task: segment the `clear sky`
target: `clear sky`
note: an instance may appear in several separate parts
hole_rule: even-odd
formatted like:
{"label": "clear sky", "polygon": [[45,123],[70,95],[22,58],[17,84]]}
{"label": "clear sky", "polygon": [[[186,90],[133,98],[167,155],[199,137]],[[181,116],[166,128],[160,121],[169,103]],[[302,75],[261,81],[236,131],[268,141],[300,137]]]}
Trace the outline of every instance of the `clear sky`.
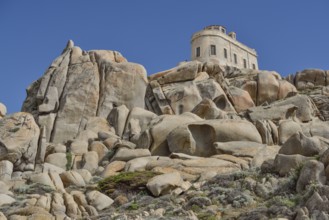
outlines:
{"label": "clear sky", "polygon": [[5,104],[11,113],[19,111],[26,95],[25,90],[31,83],[41,77],[53,59],[59,55],[70,38],[84,50],[99,49],[118,50],[130,61],[145,65],[149,75],[175,66],[181,61],[190,59],[190,38],[193,33],[200,30],[207,25],[216,24],[224,25],[228,31],[235,31],[239,41],[258,51],[260,69],[273,70],[285,75],[308,68],[317,68],[329,70],[329,0],[194,0],[129,0],[99,0],[95,1],[79,0],[58,0],[54,1],[36,0],[0,0],[0,101]]}

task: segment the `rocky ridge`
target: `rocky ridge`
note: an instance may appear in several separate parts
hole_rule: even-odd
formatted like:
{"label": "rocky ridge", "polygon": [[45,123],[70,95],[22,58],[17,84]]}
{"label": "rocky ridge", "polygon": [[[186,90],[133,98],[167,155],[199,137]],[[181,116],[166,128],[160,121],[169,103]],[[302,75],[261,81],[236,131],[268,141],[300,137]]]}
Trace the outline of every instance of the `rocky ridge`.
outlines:
{"label": "rocky ridge", "polygon": [[284,79],[276,72],[226,67],[194,61],[180,63],[177,67],[148,76],[142,65],[129,62],[119,52],[103,50],[83,51],[70,40],[61,55],[55,59],[43,76],[27,89],[27,96],[21,112],[7,115],[5,106],[0,103],[0,203],[1,219],[253,219],[283,218],[288,219],[328,219],[329,177],[329,90],[328,71],[312,69],[299,72]]}

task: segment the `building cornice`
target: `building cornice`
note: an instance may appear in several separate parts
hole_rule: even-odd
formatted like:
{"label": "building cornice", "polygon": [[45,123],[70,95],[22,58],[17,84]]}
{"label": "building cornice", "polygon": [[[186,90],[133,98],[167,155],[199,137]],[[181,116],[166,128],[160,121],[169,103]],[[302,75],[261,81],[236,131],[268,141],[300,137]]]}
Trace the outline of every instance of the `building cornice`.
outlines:
{"label": "building cornice", "polygon": [[203,30],[198,32],[197,32],[194,34],[193,34],[191,39],[191,43],[196,39],[200,37],[209,36],[221,37],[222,38],[226,40],[243,50],[257,57],[257,53],[255,49],[249,47],[239,42],[226,34],[221,32],[218,30]]}

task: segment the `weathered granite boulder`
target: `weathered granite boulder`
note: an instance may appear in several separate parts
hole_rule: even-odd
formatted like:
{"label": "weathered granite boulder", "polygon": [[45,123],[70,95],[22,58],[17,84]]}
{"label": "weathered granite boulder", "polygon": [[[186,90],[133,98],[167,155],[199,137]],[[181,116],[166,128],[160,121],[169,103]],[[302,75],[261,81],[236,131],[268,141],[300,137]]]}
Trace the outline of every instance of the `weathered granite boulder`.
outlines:
{"label": "weathered granite boulder", "polygon": [[167,138],[168,145],[171,152],[179,153],[183,153],[196,156],[210,156],[216,154],[216,150],[213,145],[214,142],[248,141],[252,141],[254,142],[261,143],[262,141],[261,137],[254,125],[247,121],[241,120],[220,119],[216,120],[207,120],[199,122],[194,122],[179,126],[170,133]]}
{"label": "weathered granite boulder", "polygon": [[276,123],[277,121],[288,119],[294,116],[297,109],[298,108],[294,105],[290,104],[282,106],[275,106],[271,105],[267,106],[260,106],[249,108],[246,112],[246,117],[248,117],[251,121],[255,123],[256,121],[265,120],[270,120]]}
{"label": "weathered granite boulder", "polygon": [[7,111],[7,110],[6,106],[2,103],[0,103],[0,119],[6,115]]}
{"label": "weathered granite boulder", "polygon": [[116,175],[118,171],[119,172],[123,170],[124,170],[126,163],[127,162],[121,161],[114,161],[110,163],[105,167],[105,168],[101,175],[101,176],[105,178],[111,176]]}
{"label": "weathered granite boulder", "polygon": [[175,115],[165,115],[159,116],[152,120],[149,125],[149,128],[142,133],[138,141],[137,146],[140,148],[145,148],[150,149],[152,155],[169,155],[170,153],[166,139],[170,132],[180,125],[192,122],[198,121],[202,121],[202,119],[196,115],[191,113],[185,113],[179,116]]}
{"label": "weathered granite boulder", "polygon": [[67,164],[68,166],[67,154],[65,153],[52,153],[54,154],[50,154],[46,157],[45,162],[56,166],[62,168],[64,170],[66,170]]}
{"label": "weathered granite boulder", "polygon": [[84,130],[90,117],[98,116],[103,118],[107,118],[112,108],[125,104],[130,110],[134,107],[144,107],[144,96],[147,84],[146,71],[142,65],[127,62],[125,58],[119,53],[115,51],[92,51],[86,52],[77,47],[70,41],[62,53],[51,65],[46,72],[43,77],[31,85],[27,91],[27,97],[23,105],[22,110],[32,113],[40,126],[45,126],[48,140],[55,143],[62,143],[75,138],[80,131]]}
{"label": "weathered granite boulder", "polygon": [[229,89],[230,97],[234,106],[235,109],[238,113],[247,109],[255,106],[255,105],[249,93],[246,91],[242,89],[232,86],[230,86]]}
{"label": "weathered granite boulder", "polygon": [[271,120],[257,120],[255,124],[257,129],[260,134],[262,138],[262,142],[265,144],[270,145],[274,145],[278,144],[279,134],[277,127]]}
{"label": "weathered granite boulder", "polygon": [[281,145],[287,141],[290,137],[298,132],[302,132],[302,128],[300,124],[300,123],[293,121],[295,120],[289,119],[287,120],[281,120],[279,123],[278,129],[279,137],[279,144]]}
{"label": "weathered granite boulder", "polygon": [[209,77],[207,73],[202,71],[205,69],[205,64],[195,61],[187,62],[175,68],[162,72],[156,74],[150,77],[150,83],[147,89],[145,102],[147,109],[158,114],[180,114],[191,111],[196,105],[200,103],[203,99],[208,98],[214,101],[219,108],[226,111],[235,112],[233,107],[220,84],[214,79]]}
{"label": "weathered granite boulder", "polygon": [[308,96],[304,95],[297,95],[278,101],[274,103],[273,102],[273,106],[278,107],[282,107],[288,105],[293,105],[297,107],[296,113],[296,117],[302,122],[308,122],[312,120],[317,114],[318,111],[316,107],[312,101]]}
{"label": "weathered granite boulder", "polygon": [[125,105],[121,105],[117,107],[114,107],[109,114],[108,119],[110,123],[114,128],[116,132],[116,136],[117,135],[121,137],[124,131],[126,123],[127,118],[129,114],[129,110]]}
{"label": "weathered granite boulder", "polygon": [[84,187],[86,185],[84,180],[80,174],[78,172],[71,170],[72,171],[67,171],[60,174],[60,176],[65,187],[67,187],[71,185],[80,187]]}
{"label": "weathered granite boulder", "polygon": [[235,86],[248,92],[250,96],[253,101],[257,106],[262,105],[265,103],[269,104],[273,102],[290,96],[296,94],[297,91],[294,85],[287,81],[282,79],[280,75],[276,72],[272,71],[266,71],[247,69],[239,69],[232,67],[226,67],[224,74],[225,78],[227,78],[231,86]]}
{"label": "weathered granite boulder", "polygon": [[114,201],[109,197],[104,194],[101,193],[95,190],[88,192],[86,195],[87,200],[89,204],[93,206],[99,211],[103,210],[103,209],[107,208],[112,205]]}
{"label": "weathered granite boulder", "polygon": [[0,128],[0,160],[8,160],[14,164],[14,170],[26,171],[27,170],[34,170],[35,160],[38,149],[38,143],[40,132],[39,128],[35,122],[33,116],[28,113],[20,112],[12,115],[9,115],[1,119]]}
{"label": "weathered granite boulder", "polygon": [[329,139],[329,131],[328,133],[329,126],[329,122],[327,121],[322,121],[316,118],[315,119],[311,121],[308,123],[304,123],[300,124],[302,128],[303,134],[310,137],[315,136],[323,137],[324,138]]}
{"label": "weathered granite boulder", "polygon": [[201,118],[206,119],[224,119],[228,118],[227,113],[224,111],[218,108],[214,102],[211,99],[205,98],[197,105],[191,110],[191,112],[197,115]]}
{"label": "weathered granite boulder", "polygon": [[324,86],[328,85],[326,80],[328,76],[326,71],[318,69],[306,69],[302,71],[296,73],[294,79],[296,88],[299,90],[307,89],[308,88],[312,88],[318,86]]}
{"label": "weathered granite boulder", "polygon": [[282,146],[279,152],[281,154],[289,155],[298,154],[305,156],[312,156],[317,155],[322,151],[322,147],[320,142],[318,138],[316,137],[309,137],[305,136],[302,132],[297,132],[288,139]]}
{"label": "weathered granite boulder", "polygon": [[96,169],[98,168],[98,164],[99,160],[97,152],[93,151],[90,151],[85,153],[84,152],[81,163],[82,167],[82,169],[86,169],[87,170],[91,173],[95,173]]}
{"label": "weathered granite boulder", "polygon": [[147,187],[151,192],[154,196],[159,196],[161,195],[170,193],[171,191],[177,187],[181,186],[183,184],[183,180],[178,172],[172,172],[174,173],[169,173],[156,176],[151,179],[147,182]]}
{"label": "weathered granite boulder", "polygon": [[5,194],[0,194],[0,206],[7,204],[11,204],[15,202],[16,200],[10,196]]}
{"label": "weathered granite boulder", "polygon": [[297,192],[301,192],[310,184],[315,184],[324,185],[326,181],[326,177],[324,171],[324,164],[316,160],[308,160],[304,165],[300,173],[296,186],[296,190]]}
{"label": "weathered granite boulder", "polygon": [[125,128],[123,134],[123,139],[128,140],[136,144],[142,132],[146,130],[147,129],[150,122],[158,116],[154,113],[150,111],[148,111],[139,107],[134,107],[129,113],[129,115],[126,120]]}
{"label": "weathered granite boulder", "polygon": [[281,176],[285,176],[290,174],[291,171],[298,169],[305,163],[309,160],[313,159],[311,157],[307,157],[297,154],[291,155],[277,154],[274,161],[274,165],[275,171],[279,173]]}

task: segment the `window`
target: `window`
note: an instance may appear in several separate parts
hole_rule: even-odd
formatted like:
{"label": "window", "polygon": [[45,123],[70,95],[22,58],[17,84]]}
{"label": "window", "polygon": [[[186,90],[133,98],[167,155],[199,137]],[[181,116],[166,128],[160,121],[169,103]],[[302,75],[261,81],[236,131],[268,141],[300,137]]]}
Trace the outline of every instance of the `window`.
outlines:
{"label": "window", "polygon": [[197,47],[196,50],[196,57],[200,57],[200,47]]}
{"label": "window", "polygon": [[234,54],[234,63],[237,64],[238,63],[237,60],[237,56],[238,55]]}
{"label": "window", "polygon": [[221,32],[225,34],[226,32],[225,28],[223,27],[221,27]]}
{"label": "window", "polygon": [[224,48],[224,58],[228,59],[227,58],[227,50],[228,49]]}
{"label": "window", "polygon": [[245,68],[247,68],[247,63],[246,59],[243,59],[244,67]]}
{"label": "window", "polygon": [[212,45],[210,46],[211,48],[211,55],[216,55],[216,45]]}
{"label": "window", "polygon": [[253,69],[257,69],[256,68],[255,64],[252,64]]}

